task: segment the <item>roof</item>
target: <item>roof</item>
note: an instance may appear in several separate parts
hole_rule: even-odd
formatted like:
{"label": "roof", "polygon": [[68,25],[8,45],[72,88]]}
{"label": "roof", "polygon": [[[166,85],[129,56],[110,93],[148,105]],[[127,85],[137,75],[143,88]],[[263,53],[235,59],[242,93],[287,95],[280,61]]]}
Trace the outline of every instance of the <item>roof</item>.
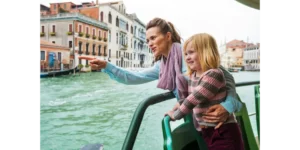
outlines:
{"label": "roof", "polygon": [[124,2],[122,1],[112,1],[114,2],[109,2],[99,3],[100,5],[113,4],[118,4],[120,2]]}
{"label": "roof", "polygon": [[49,3],[52,4],[58,4],[71,3],[73,5],[77,5],[72,2],[57,2],[55,3]]}

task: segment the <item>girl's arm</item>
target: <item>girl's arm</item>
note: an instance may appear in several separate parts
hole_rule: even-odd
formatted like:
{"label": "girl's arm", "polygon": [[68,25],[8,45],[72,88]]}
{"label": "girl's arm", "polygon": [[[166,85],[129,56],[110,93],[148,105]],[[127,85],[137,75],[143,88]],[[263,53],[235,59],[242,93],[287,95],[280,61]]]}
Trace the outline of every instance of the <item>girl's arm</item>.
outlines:
{"label": "girl's arm", "polygon": [[[194,107],[199,104],[209,100],[210,99],[220,92],[220,88],[224,87],[225,85],[225,80],[222,71],[221,71],[217,69],[211,69],[205,74],[201,80],[200,84],[197,86],[195,91],[187,97],[177,110],[174,112],[173,116],[169,116],[173,119],[178,120],[182,118],[187,114],[191,112]],[[226,91],[224,89],[224,96],[226,95]]]}

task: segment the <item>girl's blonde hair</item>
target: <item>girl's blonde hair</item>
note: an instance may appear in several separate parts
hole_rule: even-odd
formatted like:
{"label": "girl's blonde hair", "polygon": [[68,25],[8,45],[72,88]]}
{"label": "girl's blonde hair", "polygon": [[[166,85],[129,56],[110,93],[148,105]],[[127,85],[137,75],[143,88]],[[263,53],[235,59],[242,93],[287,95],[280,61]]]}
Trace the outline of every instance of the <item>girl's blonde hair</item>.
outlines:
{"label": "girl's blonde hair", "polygon": [[[206,33],[198,33],[200,34],[196,34],[189,38],[184,44],[184,54],[185,54],[187,50],[187,46],[191,41],[192,46],[199,56],[199,60],[202,71],[203,72],[204,72],[210,69],[215,69],[219,67],[220,65],[220,58],[217,46],[217,44],[214,38],[210,35]],[[194,72],[193,71],[188,65],[187,67],[187,74],[190,75]],[[186,59],[186,55],[184,55],[185,60]]]}

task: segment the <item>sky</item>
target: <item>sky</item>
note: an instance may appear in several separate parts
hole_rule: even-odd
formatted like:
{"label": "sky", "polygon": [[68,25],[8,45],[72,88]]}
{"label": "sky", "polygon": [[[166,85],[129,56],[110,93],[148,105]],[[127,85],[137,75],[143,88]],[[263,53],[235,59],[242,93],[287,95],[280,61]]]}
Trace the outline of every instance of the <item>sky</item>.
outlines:
{"label": "sky", "polygon": [[[225,41],[228,42],[235,39],[251,43],[260,43],[260,14],[258,10],[248,7],[234,0],[163,0],[122,0],[125,4],[127,13],[136,13],[137,17],[146,24],[146,23],[157,16],[173,23],[184,40],[197,33],[202,33],[204,32],[212,35],[217,40],[218,46]],[[40,0],[40,3],[50,7],[49,3],[62,2],[72,2],[76,4],[81,4],[81,2],[90,2],[93,0]],[[99,3],[115,1],[113,0],[99,0]]]}

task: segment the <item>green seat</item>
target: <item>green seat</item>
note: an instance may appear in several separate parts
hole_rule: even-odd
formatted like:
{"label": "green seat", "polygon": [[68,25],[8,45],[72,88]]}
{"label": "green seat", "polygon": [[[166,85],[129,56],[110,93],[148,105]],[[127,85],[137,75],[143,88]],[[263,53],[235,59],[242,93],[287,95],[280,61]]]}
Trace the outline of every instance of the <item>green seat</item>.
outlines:
{"label": "green seat", "polygon": [[247,108],[245,103],[241,101],[237,93],[238,100],[242,102],[243,107],[239,112],[235,113],[236,117],[237,120],[241,129],[243,139],[244,143],[245,150],[259,150],[258,145],[255,139],[255,137],[252,128],[248,113]]}
{"label": "green seat", "polygon": [[260,142],[260,85],[257,85],[253,88],[255,88],[255,98],[256,114],[256,121],[257,125],[258,139]]}
{"label": "green seat", "polygon": [[185,122],[183,123],[177,127],[171,132],[170,123],[170,117],[168,116],[165,117],[162,122],[163,135],[164,139],[164,150],[191,150],[189,149],[198,150],[207,150],[207,147],[204,140],[199,134],[194,127],[193,122],[192,115],[190,114],[184,117]]}

